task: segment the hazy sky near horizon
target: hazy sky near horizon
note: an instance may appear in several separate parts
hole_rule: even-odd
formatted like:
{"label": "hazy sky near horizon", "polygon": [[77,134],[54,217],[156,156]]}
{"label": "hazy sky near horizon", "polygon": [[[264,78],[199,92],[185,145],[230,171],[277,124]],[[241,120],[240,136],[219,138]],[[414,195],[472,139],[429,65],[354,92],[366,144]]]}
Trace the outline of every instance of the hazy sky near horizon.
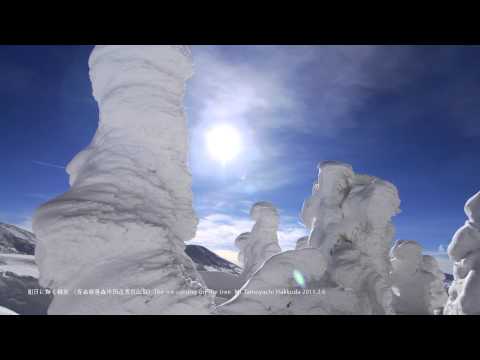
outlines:
{"label": "hazy sky near horizon", "polygon": [[[194,46],[195,76],[189,81],[185,104],[190,128],[191,148],[190,164],[194,182],[195,208],[201,221],[195,241],[216,250],[235,250],[233,242],[237,234],[250,230],[249,209],[256,200],[272,201],[281,211],[281,246],[289,249],[305,230],[298,220],[298,214],[317,176],[316,164],[325,160],[336,160],[350,163],[356,172],[377,176],[396,184],[400,194],[402,213],[393,219],[397,229],[396,238],[417,240],[429,251],[448,244],[454,231],[466,221],[463,211],[464,202],[480,189],[480,169],[478,163],[480,132],[480,66],[480,48],[475,46]],[[97,106],[91,94],[87,62],[92,46],[0,46],[0,115],[2,139],[0,143],[0,221],[28,226],[35,207],[68,189],[68,178],[64,169],[73,156],[88,145],[95,131],[98,120]],[[223,166],[209,156],[205,142],[205,133],[219,124],[228,124],[239,130],[243,146],[239,156]]]}

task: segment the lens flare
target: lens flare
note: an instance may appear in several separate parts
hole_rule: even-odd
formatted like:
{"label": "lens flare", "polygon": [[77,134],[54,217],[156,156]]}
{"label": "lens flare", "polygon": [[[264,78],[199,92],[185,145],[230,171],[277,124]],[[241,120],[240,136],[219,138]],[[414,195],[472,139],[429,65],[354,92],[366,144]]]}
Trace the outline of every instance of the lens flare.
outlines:
{"label": "lens flare", "polygon": [[306,282],[304,277],[302,273],[298,270],[294,270],[293,273],[293,277],[296,282],[299,286],[303,288],[306,286]]}

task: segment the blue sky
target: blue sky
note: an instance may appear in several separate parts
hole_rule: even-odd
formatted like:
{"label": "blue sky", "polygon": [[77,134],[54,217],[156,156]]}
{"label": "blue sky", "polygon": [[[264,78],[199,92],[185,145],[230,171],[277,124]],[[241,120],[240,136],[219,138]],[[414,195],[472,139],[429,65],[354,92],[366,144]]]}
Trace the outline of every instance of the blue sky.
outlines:
{"label": "blue sky", "polygon": [[[417,239],[425,248],[433,251],[448,244],[455,230],[465,222],[463,207],[466,200],[480,189],[480,168],[478,162],[480,131],[480,68],[478,64],[480,48],[471,46],[193,46],[196,75],[189,83],[185,102],[190,126],[191,146],[190,164],[194,181],[195,207],[201,220],[196,241],[217,250],[232,251],[235,235],[252,227],[247,212],[255,201],[268,200],[277,205],[282,214],[281,245],[287,249],[305,232],[297,217],[316,177],[316,165],[323,160],[338,160],[352,164],[356,172],[377,176],[396,184],[400,193],[402,213],[394,219],[397,230],[396,239]],[[98,112],[91,94],[87,63],[92,46],[0,46],[0,115],[1,127],[0,156],[0,221],[27,226],[35,208],[48,199],[68,189],[68,179],[63,168],[80,150],[87,146],[96,129]],[[234,125],[242,135],[243,149],[237,158],[224,166],[213,160],[206,149],[205,134],[212,127],[224,123]]]}

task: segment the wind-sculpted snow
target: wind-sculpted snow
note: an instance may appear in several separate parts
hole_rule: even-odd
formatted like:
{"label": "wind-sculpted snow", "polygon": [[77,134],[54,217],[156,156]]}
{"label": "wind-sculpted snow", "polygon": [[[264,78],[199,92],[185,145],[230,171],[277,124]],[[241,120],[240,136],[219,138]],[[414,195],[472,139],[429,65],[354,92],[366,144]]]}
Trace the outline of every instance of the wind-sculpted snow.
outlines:
{"label": "wind-sculpted snow", "polygon": [[250,214],[252,219],[256,221],[251,232],[247,234],[243,234],[236,239],[236,243],[240,250],[239,259],[243,265],[243,271],[241,275],[245,280],[249,278],[262,266],[264,262],[272,256],[281,252],[281,249],[278,243],[278,237],[277,233],[279,224],[279,217],[276,208],[271,204],[267,202],[260,202],[253,205]]}
{"label": "wind-sculpted snow", "polygon": [[467,315],[480,314],[480,212],[480,192],[468,200],[465,206],[465,212],[468,218],[464,226],[459,229],[454,235],[448,249],[449,256],[454,262],[454,280],[449,290],[449,298],[445,307],[444,313],[448,315]]}
{"label": "wind-sculpted snow", "polygon": [[[242,314],[259,315],[274,314],[278,315],[297,314],[327,314],[322,300],[326,295],[316,291],[326,269],[326,262],[319,249],[304,249],[302,250],[288,251],[275,255],[269,259],[265,263],[241,289],[234,298],[216,308],[219,314],[228,315],[238,315]],[[308,291],[313,291],[314,295],[309,294]]]}
{"label": "wind-sculpted snow", "polygon": [[[394,230],[391,219],[399,210],[400,201],[395,186],[387,182],[374,177],[355,174],[350,165],[330,161],[321,164],[318,182],[314,185],[312,197],[304,203],[301,216],[304,223],[311,231],[308,241],[300,240],[297,250],[279,254],[269,259],[250,279],[243,288],[246,292],[241,292],[228,302],[219,306],[218,311],[226,314],[249,313],[301,313],[336,314],[393,314],[391,289],[389,251],[393,240]],[[265,291],[280,288],[294,292],[281,300],[273,295],[266,296],[258,294],[257,290]],[[295,289],[299,286],[308,288],[313,294],[295,294]],[[313,266],[321,266],[321,271]]]}
{"label": "wind-sculpted snow", "polygon": [[440,270],[437,261],[432,256],[422,255],[422,248],[416,241],[397,241],[391,252],[393,300],[393,307],[396,314],[403,314],[412,315],[416,314],[431,315],[441,313],[447,299],[447,295],[444,288],[444,275]]}
{"label": "wind-sculpted snow", "polygon": [[328,261],[327,272],[335,283],[346,289],[352,289],[358,296],[363,308],[362,312],[375,314],[392,313],[391,301],[389,252],[395,231],[390,219],[399,212],[400,201],[397,190],[393,184],[371,176],[354,174],[351,165],[330,161],[321,164],[318,181],[314,186],[312,197],[306,200],[303,207],[301,217],[307,227],[311,229],[309,241],[310,246],[320,249]]}
{"label": "wind-sculpted snow", "polygon": [[70,178],[70,191],[42,206],[35,215],[33,226],[39,242],[35,252],[40,271],[40,282],[43,286],[72,289],[76,286],[101,289],[131,285],[137,288],[159,287],[164,291],[174,291],[176,295],[154,297],[141,295],[111,297],[77,296],[75,300],[56,296],[48,312],[55,314],[86,313],[143,313],[207,313],[212,300],[210,296],[196,296],[184,291],[202,288],[203,284],[191,261],[184,253],[184,242],[193,238],[196,230],[197,220],[192,207],[191,176],[187,168],[188,136],[183,106],[185,83],[192,74],[192,61],[188,47],[151,45],[100,45],[95,47],[89,61],[93,93],[99,105],[100,121],[97,131],[90,145],[73,159],[67,168]]}

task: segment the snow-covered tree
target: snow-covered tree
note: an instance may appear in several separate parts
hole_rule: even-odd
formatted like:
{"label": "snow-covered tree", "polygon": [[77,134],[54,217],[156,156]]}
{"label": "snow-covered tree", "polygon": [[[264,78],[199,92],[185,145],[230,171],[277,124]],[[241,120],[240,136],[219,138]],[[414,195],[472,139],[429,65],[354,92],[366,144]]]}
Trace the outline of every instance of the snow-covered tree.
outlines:
{"label": "snow-covered tree", "polygon": [[68,166],[71,190],[44,205],[36,213],[33,226],[38,239],[36,258],[40,271],[41,286],[65,289],[97,289],[105,291],[142,289],[141,292],[92,296],[56,296],[49,310],[50,314],[207,314],[212,301],[211,296],[198,296],[197,290],[202,290],[203,284],[192,262],[184,252],[184,242],[194,238],[197,221],[192,205],[191,176],[187,167],[188,145],[188,132],[183,106],[185,83],[192,75],[192,61],[189,48],[181,45],[97,45],[91,54],[89,64],[94,96],[99,105],[100,123],[91,144],[74,158]]}
{"label": "snow-covered tree", "polygon": [[350,165],[331,161],[321,163],[318,181],[315,185],[312,197],[305,202],[301,216],[306,226],[311,228],[310,246],[321,249],[329,264],[327,272],[335,283],[344,288],[353,290],[359,297],[359,301],[363,303],[363,311],[367,313],[391,313],[391,295],[389,275],[390,270],[389,251],[393,241],[394,229],[390,219],[399,212],[400,201],[397,190],[393,184],[371,176],[355,174]]}
{"label": "snow-covered tree", "polygon": [[454,280],[449,290],[449,298],[443,312],[448,315],[467,315],[480,314],[480,191],[472,197],[467,202],[464,209],[468,219],[463,227],[460,228],[454,235],[448,249],[448,255],[454,262]]}
{"label": "snow-covered tree", "polygon": [[395,246],[391,249],[391,257],[392,271],[393,307],[396,314],[404,314],[409,315],[420,314],[431,315],[441,313],[447,299],[447,295],[443,286],[444,275],[440,270],[437,261],[432,256],[422,255],[422,248],[416,241],[409,241],[401,240],[396,242]]}
{"label": "snow-covered tree", "polygon": [[238,256],[239,265],[244,266],[245,262],[245,252],[248,247],[248,245],[250,237],[251,232],[247,232],[239,235],[235,240],[235,244],[238,249],[239,249]]}
{"label": "snow-covered tree", "polygon": [[[225,315],[264,315],[268,314],[281,315],[297,314],[320,315],[328,314],[328,309],[323,300],[327,295],[318,292],[316,284],[322,281],[326,267],[326,263],[319,249],[301,249],[303,250],[288,251],[272,256],[265,263],[247,282],[234,297],[217,308],[217,313]],[[308,293],[308,289],[312,289],[313,293]]]}
{"label": "snow-covered tree", "polygon": [[[219,307],[220,313],[240,313],[244,311],[255,311],[255,313],[304,313],[308,310],[320,314],[393,314],[391,289],[389,251],[393,241],[394,229],[390,219],[399,211],[400,200],[395,186],[378,178],[361,175],[355,175],[350,165],[329,161],[321,165],[318,181],[314,186],[312,197],[304,203],[301,218],[311,233],[308,241],[310,248],[281,253],[269,259],[251,278],[234,298]],[[295,294],[289,294],[281,300],[274,297],[263,296],[255,291],[280,288],[293,290],[298,289],[313,291],[313,295],[299,297]]]}
{"label": "snow-covered tree", "polygon": [[243,271],[241,275],[246,281],[249,278],[262,266],[264,262],[272,256],[281,252],[281,249],[278,242],[278,234],[279,218],[277,210],[272,203],[264,202],[258,202],[252,206],[250,214],[251,218],[255,221],[252,231],[248,235],[244,237],[243,244],[240,249],[241,255],[241,259],[243,263]]}

